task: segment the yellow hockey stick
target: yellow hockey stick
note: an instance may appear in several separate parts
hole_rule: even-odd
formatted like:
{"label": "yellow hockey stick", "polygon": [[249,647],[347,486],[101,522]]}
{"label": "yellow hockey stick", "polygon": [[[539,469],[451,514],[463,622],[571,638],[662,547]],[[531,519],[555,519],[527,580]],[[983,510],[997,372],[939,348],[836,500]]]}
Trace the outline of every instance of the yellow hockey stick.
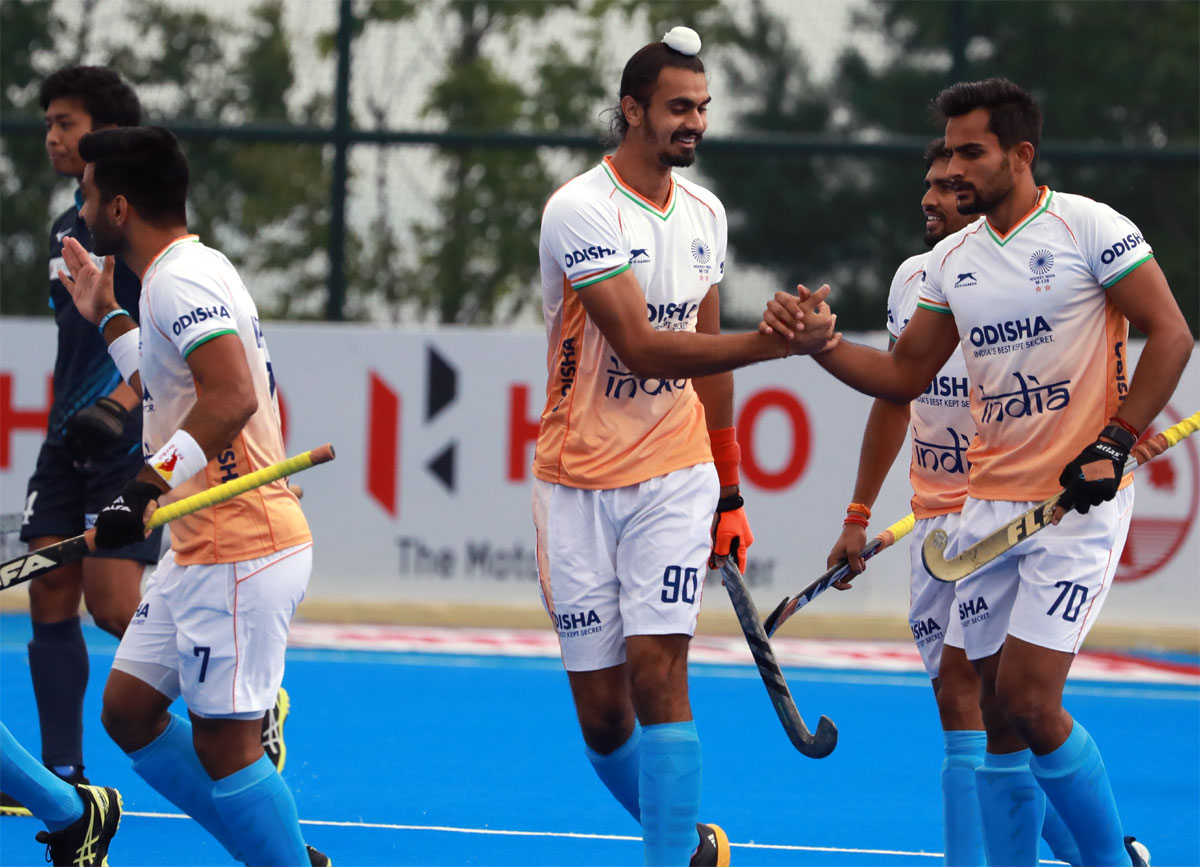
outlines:
{"label": "yellow hockey stick", "polygon": [[[148,531],[186,515],[228,500],[254,489],[334,459],[334,449],[329,443],[157,509],[146,524]],[[95,550],[95,530],[91,529],[80,535],[28,553],[0,564],[0,590],[30,580],[68,563],[77,561]]]}
{"label": "yellow hockey stick", "polygon": [[[1014,547],[1018,543],[1050,525],[1061,491],[995,531],[972,546],[947,560],[943,555],[949,538],[943,530],[934,530],[926,538],[922,547],[922,555],[925,566],[934,578],[948,582],[961,580]],[[1130,473],[1138,466],[1154,458],[1200,429],[1200,411],[1134,446],[1124,468],[1124,473]]]}

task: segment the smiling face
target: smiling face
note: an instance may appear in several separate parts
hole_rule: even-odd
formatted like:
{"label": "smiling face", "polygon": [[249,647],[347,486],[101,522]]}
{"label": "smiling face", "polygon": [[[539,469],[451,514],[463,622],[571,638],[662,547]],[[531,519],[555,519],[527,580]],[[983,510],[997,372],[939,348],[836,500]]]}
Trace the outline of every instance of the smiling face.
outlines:
{"label": "smiling face", "polygon": [[1003,203],[1015,190],[1016,182],[1010,161],[1010,153],[1002,147],[996,134],[988,130],[990,115],[987,109],[978,108],[963,115],[949,118],[946,127],[946,147],[951,153],[949,175],[955,186],[957,210],[961,214],[989,213]]}
{"label": "smiling face", "polygon": [[45,112],[45,150],[54,170],[59,174],[78,178],[84,173],[84,163],[78,152],[79,138],[93,130],[92,118],[84,109],[82,101],[72,97],[61,97],[50,101]]}
{"label": "smiling face", "polygon": [[925,226],[924,241],[931,248],[944,238],[967,225],[970,221],[958,212],[955,186],[949,175],[949,157],[934,160],[924,179],[925,192],[920,202],[925,216]]}
{"label": "smiling face", "polygon": [[673,67],[665,67],[660,71],[657,83],[648,105],[640,113],[641,134],[646,146],[656,152],[660,163],[669,167],[688,167],[694,162],[697,147],[707,127],[707,107],[711,100],[704,73]]}

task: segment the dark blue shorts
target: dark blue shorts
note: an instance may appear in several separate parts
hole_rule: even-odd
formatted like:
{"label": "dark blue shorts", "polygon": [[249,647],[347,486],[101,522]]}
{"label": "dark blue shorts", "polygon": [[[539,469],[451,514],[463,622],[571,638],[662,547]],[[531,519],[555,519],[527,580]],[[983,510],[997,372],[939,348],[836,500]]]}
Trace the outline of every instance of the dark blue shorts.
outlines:
{"label": "dark blue shorts", "polygon": [[[144,464],[140,445],[118,445],[96,459],[79,466],[74,464],[63,445],[47,440],[40,450],[35,471],[29,482],[20,539],[25,542],[41,537],[75,537],[92,526],[98,512],[112,501],[128,481],[138,473]],[[162,528],[157,528],[144,542],[114,550],[98,550],[89,556],[134,560],[150,564],[158,563],[162,546]]]}

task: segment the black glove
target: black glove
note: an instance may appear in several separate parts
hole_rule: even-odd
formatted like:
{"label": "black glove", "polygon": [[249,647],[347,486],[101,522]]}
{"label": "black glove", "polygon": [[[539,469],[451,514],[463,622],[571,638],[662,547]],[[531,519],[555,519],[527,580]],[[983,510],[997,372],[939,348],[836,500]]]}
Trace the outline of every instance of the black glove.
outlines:
{"label": "black glove", "polygon": [[122,438],[128,413],[125,407],[111,398],[102,397],[93,405],[81,409],[68,421],[65,436],[65,446],[75,462],[84,462],[95,458]]}
{"label": "black glove", "polygon": [[1057,503],[1066,513],[1074,509],[1086,515],[1091,507],[1114,498],[1123,476],[1130,449],[1124,445],[1099,439],[1082,451],[1060,474],[1059,483],[1065,488]]}
{"label": "black glove", "polygon": [[142,541],[146,536],[143,517],[148,503],[161,497],[164,492],[151,483],[134,479],[127,484],[112,502],[99,513],[95,525],[95,541],[98,548],[111,549],[119,548]]}

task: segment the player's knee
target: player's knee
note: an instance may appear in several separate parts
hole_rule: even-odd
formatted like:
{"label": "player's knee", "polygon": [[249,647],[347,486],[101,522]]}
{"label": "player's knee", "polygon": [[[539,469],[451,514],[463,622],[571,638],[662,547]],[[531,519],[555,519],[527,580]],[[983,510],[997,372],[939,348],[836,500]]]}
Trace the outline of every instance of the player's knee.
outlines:
{"label": "player's knee", "polygon": [[145,733],[136,716],[130,713],[119,705],[108,701],[106,696],[101,712],[101,722],[106,732],[116,745],[126,753],[132,752],[146,745],[149,741],[144,738]]}
{"label": "player's knee", "polygon": [[98,601],[87,599],[87,608],[94,621],[95,625],[119,639],[123,636],[134,613],[124,606],[116,604],[116,600],[106,599]]}
{"label": "player's knee", "polygon": [[996,700],[999,707],[1014,728],[1023,735],[1027,733],[1039,731],[1046,721],[1055,718],[1061,710],[1060,702],[1053,697],[1030,685],[1011,680],[998,682],[996,690]]}
{"label": "player's knee", "polygon": [[617,749],[626,742],[632,733],[636,722],[632,708],[613,704],[608,706],[580,709],[579,718],[581,729],[585,742],[590,748],[603,755],[607,755]]}

